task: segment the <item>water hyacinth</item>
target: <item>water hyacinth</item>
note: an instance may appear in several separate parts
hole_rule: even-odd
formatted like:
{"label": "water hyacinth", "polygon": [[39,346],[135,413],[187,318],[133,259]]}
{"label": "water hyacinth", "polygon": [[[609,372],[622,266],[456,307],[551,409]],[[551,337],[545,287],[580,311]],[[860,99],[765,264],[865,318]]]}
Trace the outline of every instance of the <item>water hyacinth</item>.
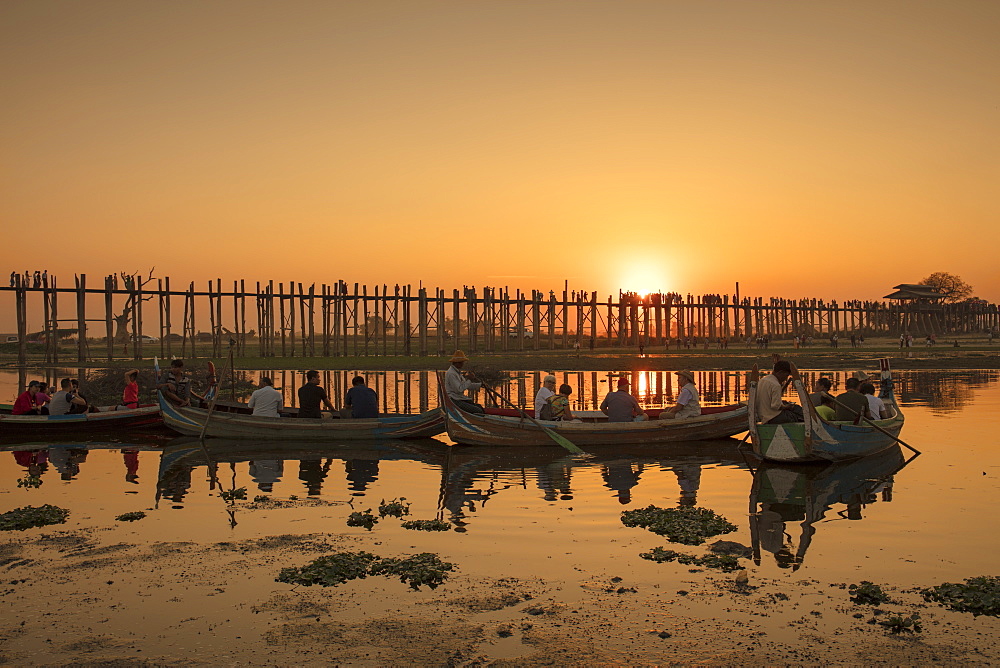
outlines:
{"label": "water hyacinth", "polygon": [[0,530],[25,530],[29,528],[65,523],[70,511],[48,504],[38,507],[28,506],[22,507],[0,514]]}
{"label": "water hyacinth", "polygon": [[655,547],[649,552],[639,554],[641,558],[659,563],[676,561],[680,564],[701,566],[720,570],[726,572],[744,569],[737,557],[729,555],[708,555],[701,557],[685,554],[671,550],[667,550],[661,547]]}
{"label": "water hyacinth", "polygon": [[664,536],[671,542],[692,545],[701,545],[708,537],[736,531],[737,527],[710,509],[695,507],[685,507],[664,509],[651,505],[645,508],[621,512],[621,521],[625,526],[645,528],[656,534]]}
{"label": "water hyacinth", "polygon": [[449,531],[451,528],[451,524],[442,520],[435,519],[431,520],[412,520],[404,522],[401,525],[404,529],[424,531]]}
{"label": "water hyacinth", "polygon": [[964,583],[946,583],[933,587],[922,589],[921,593],[925,600],[937,602],[953,610],[963,612],[970,612],[975,616],[981,615],[1000,616],[1000,577],[994,576],[980,576],[966,579]]}

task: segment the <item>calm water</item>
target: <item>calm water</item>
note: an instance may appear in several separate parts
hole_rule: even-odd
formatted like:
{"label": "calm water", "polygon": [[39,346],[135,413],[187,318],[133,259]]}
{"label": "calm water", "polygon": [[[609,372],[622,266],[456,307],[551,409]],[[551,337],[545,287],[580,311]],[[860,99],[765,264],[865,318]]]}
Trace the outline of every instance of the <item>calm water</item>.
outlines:
{"label": "calm water", "polygon": [[[609,446],[580,457],[554,447],[513,451],[450,447],[446,436],[416,442],[331,446],[213,443],[208,452],[216,477],[198,444],[164,435],[122,443],[7,443],[0,454],[0,510],[49,502],[73,511],[66,529],[110,525],[119,513],[145,509],[149,517],[129,527],[131,541],[192,540],[210,542],[286,533],[364,533],[344,524],[353,509],[376,508],[380,500],[406,496],[414,519],[442,518],[456,530],[431,534],[403,531],[396,520],[386,519],[373,529],[382,539],[410,548],[438,552],[467,569],[497,577],[528,574],[564,578],[574,569],[623,575],[654,582],[686,572],[675,564],[655,564],[639,559],[638,553],[666,543],[659,536],[620,524],[620,511],[647,506],[696,505],[713,509],[740,527],[722,538],[753,547],[759,555],[756,571],[769,576],[855,582],[860,578],[908,586],[994,573],[1000,542],[991,513],[1000,496],[1000,454],[995,433],[1000,412],[1000,373],[966,371],[898,373],[906,425],[901,436],[924,454],[907,463],[904,450],[845,465],[825,467],[762,467],[754,473],[736,449],[737,439],[654,449]],[[387,406],[416,409],[434,393],[433,374],[369,374]],[[746,385],[742,373],[699,373],[699,383],[710,404],[738,400]],[[677,386],[668,374],[642,374],[633,381],[648,406],[667,404]],[[589,407],[606,392],[608,373],[566,374],[580,399],[577,407]],[[268,510],[246,507],[257,496],[326,500],[330,505],[299,504]],[[248,500],[229,506],[217,495],[219,489],[247,488]],[[511,384],[513,398],[530,395],[536,379],[528,375]],[[19,489],[16,482],[30,471],[40,474],[40,488]],[[349,375],[324,380],[331,389]],[[286,389],[298,382],[287,374]],[[698,554],[704,549],[673,546]],[[844,373],[830,374],[841,385]]]}

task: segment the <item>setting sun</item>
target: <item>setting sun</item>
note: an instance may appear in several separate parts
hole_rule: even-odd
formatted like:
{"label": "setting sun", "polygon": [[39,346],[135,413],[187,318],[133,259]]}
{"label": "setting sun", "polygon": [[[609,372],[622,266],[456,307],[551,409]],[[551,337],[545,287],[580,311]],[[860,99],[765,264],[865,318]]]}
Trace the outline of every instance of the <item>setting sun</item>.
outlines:
{"label": "setting sun", "polygon": [[622,290],[626,292],[633,292],[643,296],[660,292],[669,292],[673,290],[672,283],[661,265],[649,261],[645,261],[630,266],[621,274],[620,285]]}

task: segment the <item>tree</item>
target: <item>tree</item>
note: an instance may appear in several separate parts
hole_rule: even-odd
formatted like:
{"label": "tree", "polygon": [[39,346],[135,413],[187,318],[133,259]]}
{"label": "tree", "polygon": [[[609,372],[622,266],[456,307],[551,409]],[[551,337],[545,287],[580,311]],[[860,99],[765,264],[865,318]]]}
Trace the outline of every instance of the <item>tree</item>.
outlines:
{"label": "tree", "polygon": [[972,295],[973,287],[956,275],[945,272],[935,272],[921,281],[921,284],[933,287],[945,295],[945,301],[950,302],[957,302],[967,298]]}
{"label": "tree", "polygon": [[[130,326],[131,320],[134,314],[134,308],[137,302],[150,300],[153,296],[148,296],[140,298],[135,290],[140,289],[153,280],[155,267],[150,269],[149,275],[144,278],[140,272],[130,273],[120,272],[121,287],[132,292],[128,295],[120,313],[113,316],[115,326],[114,343],[127,343],[131,339]],[[118,277],[112,274],[106,279],[118,290]],[[137,328],[140,335],[142,334],[141,329]]]}

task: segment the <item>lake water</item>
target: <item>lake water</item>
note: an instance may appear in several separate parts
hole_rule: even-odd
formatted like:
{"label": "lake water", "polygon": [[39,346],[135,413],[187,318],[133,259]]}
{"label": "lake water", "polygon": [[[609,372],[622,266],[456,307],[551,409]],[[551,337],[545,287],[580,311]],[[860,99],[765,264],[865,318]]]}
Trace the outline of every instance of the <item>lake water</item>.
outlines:
{"label": "lake water", "polygon": [[[450,446],[447,437],[402,443],[317,445],[211,443],[207,454],[197,443],[164,435],[134,438],[134,443],[17,443],[8,438],[0,454],[0,510],[49,503],[72,510],[67,528],[113,524],[115,515],[143,509],[149,516],[129,527],[132,541],[218,541],[288,533],[366,533],[344,525],[350,511],[376,507],[382,499],[406,497],[414,519],[445,519],[455,530],[432,534],[404,531],[394,519],[382,520],[373,531],[384,539],[435,552],[492,577],[528,572],[543,577],[565,576],[567,567],[625,574],[655,582],[678,567],[641,560],[638,554],[667,541],[644,530],[622,526],[620,512],[647,506],[695,505],[712,509],[738,526],[735,532],[719,537],[752,547],[758,556],[745,563],[771,577],[821,576],[827,581],[871,580],[910,586],[994,573],[1000,541],[991,512],[1000,497],[1000,452],[995,434],[1000,407],[1000,375],[996,371],[897,373],[900,402],[908,420],[901,437],[924,454],[906,463],[907,449],[842,466],[751,468],[737,449],[738,439],[654,448],[609,445],[579,457],[553,448],[494,450]],[[370,374],[388,407],[418,409],[426,397],[434,397],[433,374],[414,372],[404,375]],[[746,381],[740,372],[698,373],[708,404],[739,399]],[[578,407],[594,407],[614,374],[585,372],[559,376],[580,390]],[[668,374],[642,374],[633,381],[647,405],[667,404],[677,386]],[[257,495],[303,502],[263,511],[253,500]],[[536,380],[530,374],[511,384],[513,399],[529,395]],[[246,488],[248,500],[228,504],[217,495],[222,490]],[[19,488],[17,482],[31,472],[39,475],[39,488]],[[841,385],[843,372],[829,373]],[[309,498],[331,503],[310,506]],[[217,475],[210,476],[206,453]]]}

